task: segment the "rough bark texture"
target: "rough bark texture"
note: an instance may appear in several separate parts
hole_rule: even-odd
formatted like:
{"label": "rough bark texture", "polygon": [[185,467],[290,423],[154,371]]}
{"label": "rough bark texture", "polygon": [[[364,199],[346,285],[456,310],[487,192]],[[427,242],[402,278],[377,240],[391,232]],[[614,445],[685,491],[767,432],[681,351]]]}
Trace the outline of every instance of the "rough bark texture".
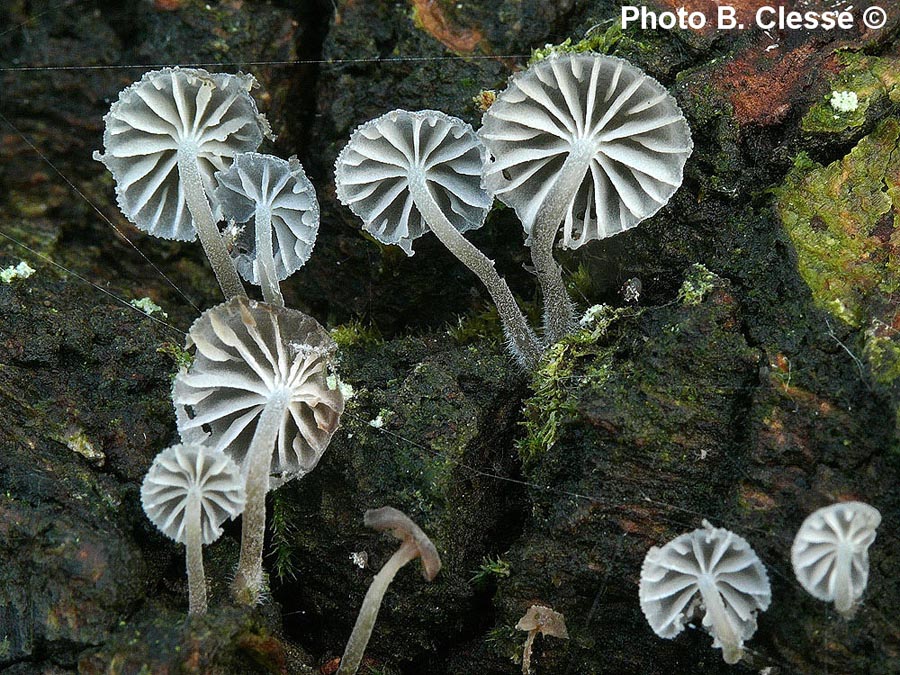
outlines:
{"label": "rough bark texture", "polygon": [[[37,273],[0,285],[0,665],[4,672],[333,672],[369,581],[396,544],[362,528],[363,510],[389,504],[409,513],[438,546],[445,568],[431,585],[404,569],[389,589],[364,662],[376,673],[516,673],[526,635],[513,627],[532,603],[564,613],[571,639],[536,639],[532,666],[535,673],[803,672],[891,673],[900,654],[897,539],[900,383],[900,219],[900,5],[884,2],[889,24],[881,30],[819,31],[616,31],[619,4],[603,0],[220,2],[189,0],[61,3],[15,1],[0,8],[0,269],[27,259]],[[315,472],[270,496],[270,598],[256,611],[229,607],[227,587],[237,559],[237,526],[206,551],[211,614],[188,623],[183,551],[155,532],[140,510],[139,484],[155,453],[177,440],[168,392],[188,324],[221,297],[199,246],[157,241],[131,227],[116,210],[110,177],[89,156],[100,147],[103,115],[119,91],[156,63],[251,71],[263,85],[255,94],[280,138],[266,151],[300,156],[322,204],[322,226],[313,257],[283,288],[286,302],[337,328],[341,377],[355,388],[338,434]],[[523,377],[504,353],[499,325],[478,282],[432,238],[424,238],[413,259],[373,242],[334,197],[333,160],[355,126],[391,109],[439,109],[479,125],[474,96],[500,87],[533,47],[579,40],[594,26],[583,46],[628,58],[672,89],[691,124],[696,146],[682,188],[659,214],[631,232],[559,257],[580,307],[608,302],[592,325],[553,348],[532,378]],[[640,612],[636,587],[646,549],[699,526],[703,518],[745,536],[768,567],[774,597],[742,664],[727,668],[705,632],[691,629],[670,642],[655,638]],[[805,516],[817,506],[852,497],[879,507],[885,521],[871,550],[870,590],[850,622],[803,592],[789,568],[790,541]],[[512,211],[497,209],[472,238],[527,303],[535,297],[521,230]],[[149,297],[167,311],[166,326],[114,301],[104,290],[126,300]],[[828,102],[832,90],[857,92],[858,110],[838,115]],[[640,299],[629,306],[620,289],[639,278]],[[659,7],[711,8],[711,1],[658,2]],[[734,0],[743,17],[768,3]]]}

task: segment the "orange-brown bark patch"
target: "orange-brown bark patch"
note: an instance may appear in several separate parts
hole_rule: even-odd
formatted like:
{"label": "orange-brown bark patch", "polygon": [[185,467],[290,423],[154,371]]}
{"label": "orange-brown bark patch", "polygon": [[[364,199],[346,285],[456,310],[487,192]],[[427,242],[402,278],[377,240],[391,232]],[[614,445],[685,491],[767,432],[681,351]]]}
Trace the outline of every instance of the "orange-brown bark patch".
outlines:
{"label": "orange-brown bark patch", "polygon": [[458,26],[442,11],[441,3],[437,0],[411,0],[415,18],[416,25],[431,35],[453,52],[464,55],[473,53],[483,40],[483,34],[477,29]]}

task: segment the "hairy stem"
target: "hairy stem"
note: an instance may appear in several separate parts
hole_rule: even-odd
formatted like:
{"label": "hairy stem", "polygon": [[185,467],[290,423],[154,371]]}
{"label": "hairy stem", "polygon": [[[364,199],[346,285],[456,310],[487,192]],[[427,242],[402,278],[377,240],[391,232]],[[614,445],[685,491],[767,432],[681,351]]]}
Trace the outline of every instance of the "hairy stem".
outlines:
{"label": "hairy stem", "polygon": [[205,614],[207,610],[207,598],[202,549],[201,504],[199,493],[195,492],[189,495],[185,509],[185,533],[186,561],[189,595],[189,614]]}
{"label": "hairy stem", "polygon": [[268,491],[271,462],[281,424],[290,402],[290,392],[286,389],[274,394],[266,404],[259,418],[248,453],[244,460],[247,466],[245,490],[246,494],[245,508],[242,515],[242,532],[240,556],[236,575],[232,587],[233,595],[238,602],[250,605],[256,604],[264,587],[262,564],[262,557],[266,518],[265,498]]}
{"label": "hairy stem", "polygon": [[588,147],[575,146],[565,162],[553,186],[538,210],[531,231],[531,255],[542,291],[544,303],[544,336],[547,344],[553,344],[576,329],[575,309],[563,282],[561,269],[552,255],[560,224],[565,216],[590,166],[591,155]]}
{"label": "hairy stem", "polygon": [[503,325],[504,331],[513,352],[521,364],[530,369],[536,366],[540,358],[542,350],[540,344],[521,311],[504,279],[497,272],[493,262],[466,239],[449,221],[443,213],[425,184],[424,174],[410,176],[410,191],[415,204],[430,228],[442,243],[483,282],[496,306]]}
{"label": "hairy stem", "polygon": [[257,205],[254,224],[255,229],[257,273],[265,302],[277,306],[284,307],[284,301],[276,275],[271,220],[271,209],[266,205]]}
{"label": "hairy stem", "polygon": [[385,592],[399,569],[417,556],[417,550],[414,542],[407,539],[385,564],[372,581],[366,594],[352,632],[345,649],[337,675],[355,675],[360,665],[375,624]]}
{"label": "hairy stem", "polygon": [[196,154],[178,150],[178,167],[180,179],[183,186],[185,198],[196,230],[207,257],[213,269],[221,289],[226,299],[246,294],[233,261],[227,250],[212,213],[202,180]]}

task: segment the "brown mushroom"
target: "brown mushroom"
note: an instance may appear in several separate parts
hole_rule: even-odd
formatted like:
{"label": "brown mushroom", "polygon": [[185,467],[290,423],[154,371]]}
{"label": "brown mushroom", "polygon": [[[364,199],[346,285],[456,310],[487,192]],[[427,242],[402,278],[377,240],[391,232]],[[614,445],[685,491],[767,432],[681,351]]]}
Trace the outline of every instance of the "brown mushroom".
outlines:
{"label": "brown mushroom", "polygon": [[532,605],[518,622],[515,629],[529,632],[524,647],[522,663],[522,671],[524,675],[531,675],[531,658],[534,639],[538,633],[544,636],[551,636],[563,639],[568,639],[568,634],[564,616],[560,613],[548,607],[539,605]]}
{"label": "brown mushroom", "polygon": [[354,675],[358,669],[375,624],[382,600],[387,589],[399,569],[417,557],[421,558],[423,567],[423,577],[428,581],[432,581],[441,569],[441,561],[436,549],[425,533],[404,513],[392,507],[384,507],[367,510],[364,515],[364,525],[379,532],[388,531],[396,538],[402,541],[400,548],[394,553],[374,578],[367,592],[342,658],[338,675]]}

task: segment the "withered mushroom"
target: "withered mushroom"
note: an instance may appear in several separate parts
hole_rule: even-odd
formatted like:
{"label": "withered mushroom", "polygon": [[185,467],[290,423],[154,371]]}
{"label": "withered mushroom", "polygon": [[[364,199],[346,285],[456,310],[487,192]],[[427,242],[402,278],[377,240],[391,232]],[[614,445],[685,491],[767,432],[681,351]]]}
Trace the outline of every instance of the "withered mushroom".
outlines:
{"label": "withered mushroom", "polygon": [[425,533],[407,515],[392,507],[383,507],[378,509],[367,510],[364,515],[365,526],[380,532],[387,531],[402,542],[401,546],[391,557],[373,579],[367,592],[341,661],[338,675],[353,675],[357,672],[373,630],[385,592],[400,568],[417,557],[422,559],[423,575],[426,581],[432,581],[441,569],[441,561],[436,549]]}
{"label": "withered mushroom", "polygon": [[531,675],[531,659],[534,640],[537,634],[564,639],[569,638],[564,616],[560,613],[548,607],[540,605],[532,605],[520,619],[515,627],[517,630],[524,631],[528,633],[524,647],[522,661],[522,669],[523,675]]}

